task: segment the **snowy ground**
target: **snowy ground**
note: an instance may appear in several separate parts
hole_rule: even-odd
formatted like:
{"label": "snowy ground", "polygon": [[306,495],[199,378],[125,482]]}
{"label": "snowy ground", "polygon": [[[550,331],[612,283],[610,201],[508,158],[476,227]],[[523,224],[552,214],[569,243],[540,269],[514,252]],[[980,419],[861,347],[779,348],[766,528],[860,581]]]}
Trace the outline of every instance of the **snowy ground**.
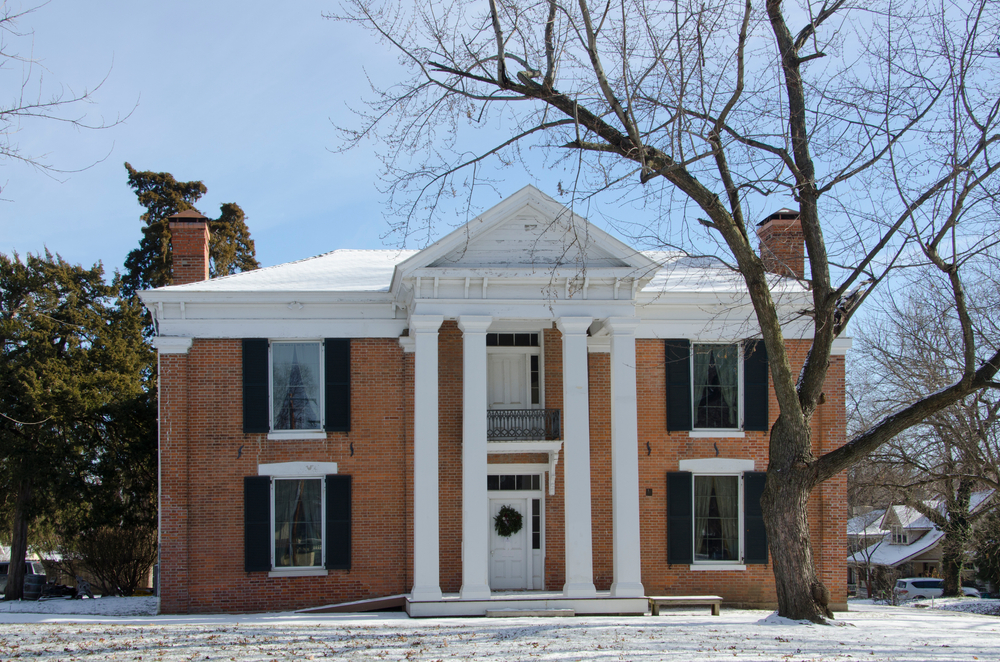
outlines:
{"label": "snowy ground", "polygon": [[228,616],[153,616],[156,598],[100,598],[96,600],[0,603],[0,660],[151,660],[166,662],[215,659],[242,661],[332,658],[354,660],[729,660],[824,661],[887,660],[906,662],[1000,659],[1000,617],[938,609],[954,603],[938,600],[933,607],[891,607],[851,602],[851,612],[838,615],[836,627],[789,623],[765,612],[723,609],[721,617],[708,616],[708,610],[669,612],[661,617],[613,617],[411,620],[401,613],[320,616],[287,613]]}

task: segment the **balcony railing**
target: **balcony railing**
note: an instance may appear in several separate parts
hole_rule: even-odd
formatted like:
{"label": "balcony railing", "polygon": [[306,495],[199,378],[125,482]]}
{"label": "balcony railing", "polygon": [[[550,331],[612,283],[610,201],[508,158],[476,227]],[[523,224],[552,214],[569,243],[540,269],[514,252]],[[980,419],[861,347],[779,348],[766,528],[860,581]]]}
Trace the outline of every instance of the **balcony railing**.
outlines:
{"label": "balcony railing", "polygon": [[491,441],[545,440],[561,440],[560,409],[492,409],[487,411],[487,439]]}

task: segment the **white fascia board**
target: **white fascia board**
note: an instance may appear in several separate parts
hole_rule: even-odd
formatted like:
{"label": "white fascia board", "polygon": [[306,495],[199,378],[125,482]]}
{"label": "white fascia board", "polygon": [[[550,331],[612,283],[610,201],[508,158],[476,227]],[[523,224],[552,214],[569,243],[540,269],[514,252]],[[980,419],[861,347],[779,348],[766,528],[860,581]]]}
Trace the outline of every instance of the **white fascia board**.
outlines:
{"label": "white fascia board", "polygon": [[500,299],[462,299],[458,300],[436,299],[417,299],[408,310],[409,314],[426,315],[442,315],[446,318],[452,319],[462,315],[491,315],[497,318],[532,319],[552,320],[565,316],[585,316],[597,318],[608,317],[632,317],[635,313],[635,308],[631,301],[593,300],[566,300],[552,301],[540,299],[532,301]]}
{"label": "white fascia board", "polygon": [[220,305],[239,303],[256,304],[300,302],[305,303],[370,303],[391,302],[394,298],[387,292],[345,292],[308,290],[304,291],[251,291],[229,292],[201,291],[184,291],[159,289],[139,292],[140,298],[148,308],[160,303],[202,303]]}
{"label": "white fascia board", "polygon": [[834,340],[831,349],[831,355],[846,355],[849,350],[852,349],[853,343],[853,338],[847,337],[839,337]]}
{"label": "white fascia board", "polygon": [[165,336],[180,336],[198,338],[397,338],[407,326],[406,319],[244,319],[240,320],[226,319],[197,319],[167,319],[158,321],[158,332]]}
{"label": "white fascia board", "polygon": [[654,274],[631,267],[589,267],[585,269],[573,266],[553,266],[540,264],[536,266],[521,265],[510,267],[487,266],[473,268],[444,267],[422,267],[404,276],[407,281],[417,277],[424,279],[453,279],[458,280],[466,278],[480,279],[484,277],[503,279],[519,279],[532,283],[564,282],[567,277],[573,280],[588,278],[592,280],[607,280],[612,282],[616,279],[630,279],[635,278],[641,282],[650,278]]}

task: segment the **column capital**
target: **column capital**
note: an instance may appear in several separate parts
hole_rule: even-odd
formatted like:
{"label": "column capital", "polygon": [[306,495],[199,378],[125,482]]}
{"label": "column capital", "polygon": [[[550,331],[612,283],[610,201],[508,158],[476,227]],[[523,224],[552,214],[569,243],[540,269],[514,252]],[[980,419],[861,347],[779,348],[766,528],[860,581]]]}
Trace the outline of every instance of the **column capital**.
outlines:
{"label": "column capital", "polygon": [[443,315],[412,315],[409,319],[409,326],[411,330],[416,333],[437,333],[444,320]]}
{"label": "column capital", "polygon": [[604,323],[604,328],[608,329],[613,335],[633,335],[641,322],[638,318],[630,317],[608,317]]}
{"label": "column capital", "polygon": [[475,315],[462,315],[458,317],[458,326],[462,332],[466,334],[473,333],[486,333],[493,320],[493,316]]}
{"label": "column capital", "polygon": [[557,327],[563,335],[585,335],[593,322],[593,317],[561,317],[556,320]]}

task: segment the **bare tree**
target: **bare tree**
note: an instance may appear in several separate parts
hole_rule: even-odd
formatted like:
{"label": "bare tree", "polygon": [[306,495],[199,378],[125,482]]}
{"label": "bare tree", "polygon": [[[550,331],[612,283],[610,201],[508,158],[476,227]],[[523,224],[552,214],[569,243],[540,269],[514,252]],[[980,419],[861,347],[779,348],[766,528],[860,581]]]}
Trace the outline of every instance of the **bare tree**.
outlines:
{"label": "bare tree", "polygon": [[[575,171],[567,189],[574,203],[600,196],[621,203],[656,208],[657,220],[631,232],[661,246],[679,246],[704,229],[743,278],[766,349],[780,413],[771,431],[769,468],[763,503],[781,616],[824,621],[824,607],[812,596],[824,594],[813,564],[806,504],[815,487],[926,417],[995,382],[1000,353],[979,358],[979,339],[968,317],[962,273],[986,260],[982,250],[996,239],[998,113],[996,36],[1000,29],[1000,5],[989,0],[895,1],[802,0],[792,7],[770,0],[757,7],[748,0],[613,0],[592,4],[586,0],[429,1],[415,4],[373,0],[347,0],[335,18],[359,24],[399,51],[411,77],[376,91],[355,128],[345,131],[346,148],[375,138],[386,168],[386,191],[399,237],[432,233],[437,205],[463,185],[474,191],[489,160],[530,165],[526,150],[534,146]],[[954,382],[892,412],[833,451],[816,457],[809,424],[822,398],[832,344],[862,302],[898,268],[928,263],[946,277],[963,344],[962,366]],[[775,198],[790,199],[798,206],[807,251],[812,347],[800,371],[789,359],[773,288],[777,282],[753,248],[751,224]],[[484,147],[476,128],[497,142]]]}
{"label": "bare tree", "polygon": [[[1000,392],[991,389],[972,392],[890,440],[870,456],[868,482],[890,492],[893,499],[919,511],[943,532],[941,567],[945,596],[962,596],[961,579],[976,524],[1000,503]],[[922,279],[899,300],[886,297],[882,315],[870,317],[858,333],[857,370],[853,386],[860,405],[857,418],[863,425],[877,420],[886,411],[898,409],[919,398],[921,394],[947,387],[960,376],[963,362],[961,328],[950,308],[951,293],[932,275]],[[996,338],[995,322],[1000,282],[973,282],[968,288],[979,307],[970,309],[970,319],[981,336]]]}
{"label": "bare tree", "polygon": [[[39,121],[67,124],[77,128],[104,129],[117,125],[128,118],[118,117],[112,120],[90,120],[85,110],[86,105],[94,102],[94,94],[104,84],[106,76],[91,90],[73,91],[62,87],[52,88],[44,75],[45,69],[30,50],[31,33],[20,30],[19,23],[38,8],[18,9],[4,0],[0,4],[0,88],[4,96],[0,99],[0,162],[7,160],[19,161],[51,175],[73,171],[56,168],[45,155],[29,153],[23,150],[17,141],[17,137],[26,126]],[[30,49],[26,54],[21,47]]]}

